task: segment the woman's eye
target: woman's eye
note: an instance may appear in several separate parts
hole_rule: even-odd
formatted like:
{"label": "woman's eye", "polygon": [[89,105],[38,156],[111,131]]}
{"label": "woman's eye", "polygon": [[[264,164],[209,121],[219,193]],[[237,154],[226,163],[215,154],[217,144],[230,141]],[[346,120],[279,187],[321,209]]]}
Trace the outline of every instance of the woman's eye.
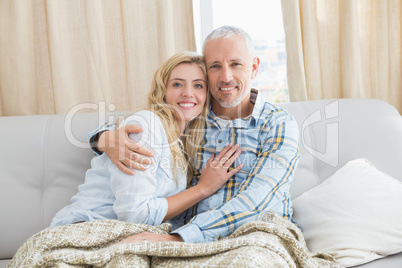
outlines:
{"label": "woman's eye", "polygon": [[198,88],[202,89],[203,87],[203,85],[201,84],[196,84],[195,87]]}
{"label": "woman's eye", "polygon": [[175,83],[174,82],[173,87],[180,87],[182,85],[179,83]]}

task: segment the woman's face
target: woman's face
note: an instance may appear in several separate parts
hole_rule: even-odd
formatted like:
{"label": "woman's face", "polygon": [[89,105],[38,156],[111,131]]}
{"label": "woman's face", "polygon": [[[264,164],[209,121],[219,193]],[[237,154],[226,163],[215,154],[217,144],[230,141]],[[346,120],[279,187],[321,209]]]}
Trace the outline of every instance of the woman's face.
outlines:
{"label": "woman's face", "polygon": [[207,95],[207,88],[204,74],[202,70],[198,65],[190,63],[181,63],[174,68],[169,76],[166,88],[166,103],[171,105],[175,108],[177,120],[182,121],[186,123],[200,114],[204,106]]}

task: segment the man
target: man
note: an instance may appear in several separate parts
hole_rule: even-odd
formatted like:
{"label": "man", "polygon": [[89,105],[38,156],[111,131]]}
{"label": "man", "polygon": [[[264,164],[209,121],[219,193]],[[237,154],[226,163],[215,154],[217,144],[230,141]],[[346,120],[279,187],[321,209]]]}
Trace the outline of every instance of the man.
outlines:
{"label": "man", "polygon": [[[205,242],[214,240],[228,235],[241,225],[249,221],[256,220],[261,216],[264,211],[271,210],[292,221],[292,210],[289,190],[299,157],[298,141],[299,137],[298,128],[294,119],[284,110],[264,101],[261,95],[257,90],[251,89],[251,80],[256,77],[260,63],[259,58],[255,57],[251,39],[244,31],[235,27],[224,26],[213,31],[206,39],[204,43],[203,52],[206,64],[210,91],[213,97],[206,125],[204,140],[200,147],[200,153],[197,157],[197,161],[193,164],[194,174],[193,183],[197,183],[197,177],[212,153],[219,152],[229,143],[239,144],[242,153],[234,165],[244,164],[243,169],[234,176],[215,194],[197,204],[189,214],[190,222],[168,235],[160,235],[145,233],[129,237],[121,242],[161,241],[166,240],[192,242]],[[106,133],[101,139],[102,147],[109,154],[117,156],[119,150],[111,146],[105,147],[105,138],[115,140],[119,135],[110,135],[111,131]],[[140,154],[129,152],[125,156],[134,155],[136,168],[142,160],[143,150]],[[118,158],[114,157],[117,164],[123,165]]]}

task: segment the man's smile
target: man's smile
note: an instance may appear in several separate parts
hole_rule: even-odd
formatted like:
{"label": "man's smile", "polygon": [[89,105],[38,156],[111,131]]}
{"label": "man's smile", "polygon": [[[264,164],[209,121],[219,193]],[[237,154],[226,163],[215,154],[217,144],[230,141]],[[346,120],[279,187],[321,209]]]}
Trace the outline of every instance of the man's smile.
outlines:
{"label": "man's smile", "polygon": [[219,87],[220,90],[224,91],[228,91],[236,89],[236,87]]}

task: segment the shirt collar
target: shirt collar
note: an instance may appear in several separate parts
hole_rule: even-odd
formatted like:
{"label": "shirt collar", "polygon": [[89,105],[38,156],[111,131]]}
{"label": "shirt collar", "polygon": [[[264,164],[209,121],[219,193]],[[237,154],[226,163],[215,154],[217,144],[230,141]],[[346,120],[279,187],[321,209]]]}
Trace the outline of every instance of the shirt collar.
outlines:
{"label": "shirt collar", "polygon": [[259,92],[257,89],[251,89],[251,95],[250,100],[251,102],[254,97],[255,99],[254,104],[254,108],[251,115],[249,115],[257,121],[260,117],[260,116],[264,109],[265,103],[264,97]]}

